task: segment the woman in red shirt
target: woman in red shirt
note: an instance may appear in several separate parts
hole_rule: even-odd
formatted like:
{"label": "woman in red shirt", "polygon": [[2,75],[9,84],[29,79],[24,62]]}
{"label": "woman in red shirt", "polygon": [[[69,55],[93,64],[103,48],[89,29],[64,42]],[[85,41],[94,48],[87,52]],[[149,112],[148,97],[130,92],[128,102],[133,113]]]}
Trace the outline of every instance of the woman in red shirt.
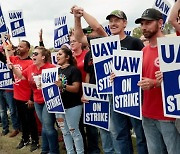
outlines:
{"label": "woman in red shirt", "polygon": [[86,72],[84,70],[84,58],[87,52],[87,50],[82,49],[82,43],[81,43],[77,41],[76,40],[73,34],[71,37],[70,35],[70,46],[73,53],[73,56],[76,58],[77,64],[78,69],[81,71],[82,77],[82,81],[85,82]]}
{"label": "woman in red shirt", "polygon": [[12,65],[13,71],[19,78],[23,79],[27,79],[29,83],[32,90],[33,90],[34,104],[36,112],[42,124],[42,154],[49,153],[59,154],[58,135],[58,134],[55,128],[54,129],[55,119],[56,121],[55,116],[53,113],[48,113],[47,109],[45,105],[44,99],[42,93],[42,89],[41,91],[40,87],[37,87],[35,82],[34,79],[36,76],[40,76],[42,72],[42,69],[46,69],[54,67],[56,67],[50,63],[51,54],[50,51],[43,47],[38,47],[33,51],[32,56],[33,64],[28,67],[27,69],[22,72],[19,71],[13,66]]}

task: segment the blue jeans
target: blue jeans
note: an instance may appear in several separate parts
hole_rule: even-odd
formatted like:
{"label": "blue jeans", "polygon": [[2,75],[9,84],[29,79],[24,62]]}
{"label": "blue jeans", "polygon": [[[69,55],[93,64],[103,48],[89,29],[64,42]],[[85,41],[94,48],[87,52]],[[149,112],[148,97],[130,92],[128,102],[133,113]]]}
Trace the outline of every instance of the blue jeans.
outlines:
{"label": "blue jeans", "polygon": [[[73,145],[75,144],[75,146],[77,154],[84,154],[84,150],[83,139],[81,134],[79,130],[79,123],[82,111],[82,105],[78,105],[78,106],[73,107],[65,110],[65,114],[56,113],[56,118],[59,126],[62,132],[66,148],[67,152],[67,154],[75,154],[74,148]],[[73,143],[74,140],[74,144]]]}
{"label": "blue jeans", "polygon": [[114,152],[113,144],[112,137],[110,132],[100,128],[100,130],[99,128],[101,138],[102,146],[102,147],[104,154],[113,154]]}
{"label": "blue jeans", "polygon": [[114,111],[113,110],[113,100],[112,95],[109,95],[110,105],[111,114],[110,123],[110,131],[112,135],[114,148],[116,154],[133,154],[133,148],[130,130],[131,130],[133,126],[136,135],[137,149],[138,153],[141,154],[148,154],[147,146],[143,128],[142,125],[142,121],[116,112]]}
{"label": "blue jeans", "polygon": [[177,131],[177,130],[175,126],[175,122],[173,121],[163,121],[152,119],[147,118],[143,117],[143,126],[145,134],[147,141],[148,148],[149,154],[167,154],[165,153],[172,154],[179,154],[180,152],[180,135]]}
{"label": "blue jeans", "polygon": [[2,120],[2,126],[4,131],[9,130],[9,125],[7,111],[7,107],[9,107],[10,115],[12,123],[12,126],[14,130],[18,130],[20,126],[19,123],[19,121],[17,111],[16,105],[13,98],[13,91],[7,92],[3,90],[1,90],[0,93],[0,112]]}
{"label": "blue jeans", "polygon": [[47,109],[45,105],[46,104],[40,104],[34,103],[35,109],[38,117],[42,124],[42,152],[49,152],[51,154],[59,154],[59,149],[58,138],[58,134],[56,129],[55,128],[55,123],[56,119],[55,118],[55,114],[51,113],[48,113]]}

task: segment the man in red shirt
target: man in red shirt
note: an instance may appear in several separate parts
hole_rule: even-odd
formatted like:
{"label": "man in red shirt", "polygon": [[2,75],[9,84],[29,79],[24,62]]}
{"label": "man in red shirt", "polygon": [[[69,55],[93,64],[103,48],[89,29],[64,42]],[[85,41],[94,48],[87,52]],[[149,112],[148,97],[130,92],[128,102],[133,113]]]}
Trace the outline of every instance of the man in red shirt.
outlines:
{"label": "man in red shirt", "polygon": [[180,144],[180,136],[178,133],[174,123],[175,119],[171,118],[165,117],[163,111],[163,106],[161,90],[160,85],[160,81],[156,80],[155,73],[157,71],[159,71],[159,61],[157,45],[157,37],[164,37],[162,30],[163,21],[161,12],[152,8],[151,8],[144,11],[141,18],[136,19],[135,23],[138,24],[140,23],[143,34],[149,41],[149,45],[145,46],[143,49],[143,63],[142,80],[137,84],[143,89],[143,104],[142,108],[143,122],[143,126],[145,134],[147,140],[148,150],[149,154],[158,154],[163,153],[176,154],[180,153],[178,149]]}
{"label": "man in red shirt", "polygon": [[[39,141],[37,127],[35,116],[35,112],[32,100],[31,98],[32,92],[30,88],[29,84],[27,80],[22,80],[15,76],[14,91],[14,97],[17,107],[19,117],[22,127],[22,138],[19,144],[19,145],[15,148],[20,149],[29,144],[30,142],[30,136],[32,140],[31,143],[32,143],[31,146],[30,151],[33,151],[37,149],[39,145]],[[30,43],[27,41],[23,40],[19,43],[18,48],[18,55],[16,56],[11,56],[10,59],[11,62],[15,67],[16,68],[22,71],[26,69],[28,66],[32,64],[32,61],[30,57],[29,58]]]}

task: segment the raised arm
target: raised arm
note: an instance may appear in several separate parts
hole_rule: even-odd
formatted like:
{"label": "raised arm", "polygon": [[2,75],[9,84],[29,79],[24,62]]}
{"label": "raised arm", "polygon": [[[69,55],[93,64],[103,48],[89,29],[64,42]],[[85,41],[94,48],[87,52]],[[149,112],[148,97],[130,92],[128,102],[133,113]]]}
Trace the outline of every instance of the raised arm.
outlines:
{"label": "raised arm", "polygon": [[42,38],[43,32],[42,28],[41,27],[39,34],[39,46],[43,46],[44,48],[43,36]]}
{"label": "raised arm", "polygon": [[88,43],[86,35],[84,35],[81,24],[81,17],[83,17],[88,24],[93,30],[94,31],[98,34],[96,35],[99,36],[103,37],[108,36],[104,29],[103,28],[96,19],[85,11],[84,10],[84,9],[77,6],[73,6],[71,9],[71,13],[75,14],[74,15],[75,27],[75,37],[77,40],[78,41],[84,44],[88,44]]}
{"label": "raised arm", "polygon": [[20,79],[25,80],[25,78],[22,74],[22,72],[18,69],[15,68],[13,64],[9,62],[8,65],[8,67],[12,69],[13,73]]}
{"label": "raised arm", "polygon": [[177,0],[172,8],[172,9],[170,13],[169,19],[168,20],[171,25],[176,29],[176,31],[180,32],[180,0]]}
{"label": "raised arm", "polygon": [[71,12],[74,16],[74,35],[78,42],[80,42],[84,44],[85,45],[89,44],[88,43],[86,35],[84,35],[81,24],[81,17],[83,16],[83,12],[82,8],[75,6],[74,5],[71,9]]}
{"label": "raised arm", "polygon": [[95,19],[97,18],[95,18],[83,10],[83,16],[86,21],[91,28],[95,31],[96,31],[98,35],[104,37],[109,36],[107,34],[100,23]]}
{"label": "raised arm", "polygon": [[11,36],[8,34],[6,35],[9,42],[9,43],[13,45],[11,40]]}

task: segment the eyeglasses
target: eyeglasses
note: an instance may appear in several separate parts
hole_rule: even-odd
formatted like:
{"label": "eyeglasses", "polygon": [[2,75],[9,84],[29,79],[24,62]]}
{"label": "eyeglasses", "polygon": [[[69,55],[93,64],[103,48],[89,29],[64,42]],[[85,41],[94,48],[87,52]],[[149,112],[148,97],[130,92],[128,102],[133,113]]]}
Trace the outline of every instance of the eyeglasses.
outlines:
{"label": "eyeglasses", "polygon": [[37,52],[33,52],[32,55],[36,56],[40,53]]}

